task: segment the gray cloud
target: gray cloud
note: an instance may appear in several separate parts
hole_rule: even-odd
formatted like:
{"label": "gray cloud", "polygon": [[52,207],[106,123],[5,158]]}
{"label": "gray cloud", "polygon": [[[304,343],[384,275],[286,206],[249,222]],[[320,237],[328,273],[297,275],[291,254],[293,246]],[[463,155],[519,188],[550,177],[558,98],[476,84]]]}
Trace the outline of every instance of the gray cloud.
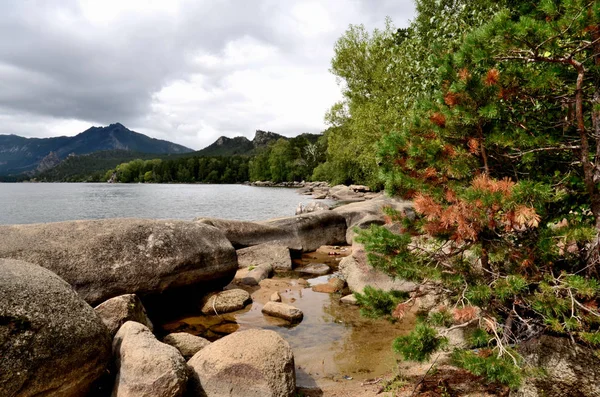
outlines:
{"label": "gray cloud", "polygon": [[397,25],[405,25],[413,10],[412,1],[315,1],[163,0],[4,0],[0,5],[0,133],[15,133],[27,136],[71,135],[80,131],[83,125],[121,122],[137,131],[197,148],[205,146],[220,135],[252,135],[256,128],[271,129],[287,135],[321,131],[323,114],[339,94],[328,70],[334,42],[351,23],[364,23],[370,28],[382,26],[386,15],[391,16]]}

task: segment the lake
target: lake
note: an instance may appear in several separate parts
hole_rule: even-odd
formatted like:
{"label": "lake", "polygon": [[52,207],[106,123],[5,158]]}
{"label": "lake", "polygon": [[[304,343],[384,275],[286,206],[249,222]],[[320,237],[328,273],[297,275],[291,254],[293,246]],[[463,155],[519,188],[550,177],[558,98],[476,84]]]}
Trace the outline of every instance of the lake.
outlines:
{"label": "lake", "polygon": [[256,187],[241,185],[162,184],[53,183],[0,183],[0,224],[22,224],[84,219],[96,219],[126,217],[161,219],[177,219],[192,220],[196,217],[212,217],[253,221],[293,215],[298,204],[312,201],[311,196],[298,195],[296,189]]}

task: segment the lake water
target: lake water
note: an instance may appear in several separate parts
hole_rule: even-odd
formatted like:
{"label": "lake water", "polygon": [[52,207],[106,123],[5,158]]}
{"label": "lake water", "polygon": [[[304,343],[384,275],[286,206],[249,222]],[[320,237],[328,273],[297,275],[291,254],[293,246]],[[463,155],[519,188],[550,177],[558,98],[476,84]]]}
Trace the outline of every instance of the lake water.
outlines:
{"label": "lake water", "polygon": [[0,183],[0,224],[22,224],[84,219],[97,219],[123,217],[131,217],[161,219],[178,219],[191,220],[197,217],[212,217],[253,221],[293,215],[298,204],[312,201],[310,196],[299,195],[295,189],[255,187],[242,185],[141,184],[117,184],[55,183],[51,184],[33,183]]}

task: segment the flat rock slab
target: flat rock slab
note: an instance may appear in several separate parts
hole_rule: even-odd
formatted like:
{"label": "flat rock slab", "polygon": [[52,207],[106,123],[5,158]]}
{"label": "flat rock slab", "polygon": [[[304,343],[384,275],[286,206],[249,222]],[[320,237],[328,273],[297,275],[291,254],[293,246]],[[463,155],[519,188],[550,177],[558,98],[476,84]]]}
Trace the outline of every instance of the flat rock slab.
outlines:
{"label": "flat rock slab", "polygon": [[303,312],[299,309],[293,306],[282,303],[270,301],[265,304],[262,310],[262,313],[275,317],[281,318],[294,323],[300,322],[303,318]]}
{"label": "flat rock slab", "polygon": [[163,338],[163,342],[178,349],[184,358],[185,360],[189,360],[194,355],[205,347],[211,344],[211,342],[201,337],[193,335],[189,333],[183,332],[169,334]]}
{"label": "flat rock slab", "polygon": [[73,397],[86,395],[92,383],[105,373],[111,359],[111,338],[105,326],[92,308],[77,295],[71,286],[50,271],[39,266],[15,260],[0,259],[0,396],[46,396]]}
{"label": "flat rock slab", "polygon": [[259,244],[259,245],[237,250],[238,262],[240,268],[246,268],[251,266],[268,265],[272,266],[273,269],[290,270],[292,269],[292,263],[289,248],[283,245],[271,244]]}
{"label": "flat rock slab", "polygon": [[244,309],[244,307],[252,301],[250,295],[247,291],[240,289],[233,289],[211,294],[204,299],[201,310],[203,314],[217,315],[236,311]]}
{"label": "flat rock slab", "polygon": [[330,268],[328,265],[324,264],[318,264],[314,263],[316,264],[311,264],[295,269],[297,272],[304,273],[321,276],[324,275],[328,274],[330,272]]}
{"label": "flat rock slab", "polygon": [[107,327],[111,335],[114,336],[122,325],[128,321],[135,321],[144,325],[153,331],[153,326],[140,299],[134,294],[126,294],[108,300],[99,305],[94,309],[103,322]]}
{"label": "flat rock slab", "polygon": [[203,286],[214,290],[220,285],[226,285],[233,277],[237,268],[237,261],[234,248],[221,231],[214,227],[193,222],[133,219],[108,219],[88,221],[73,221],[43,224],[0,226],[0,257],[24,260],[49,269],[65,280],[89,303],[95,305],[115,296],[134,293],[140,296],[160,293],[170,289],[190,285]]}
{"label": "flat rock slab", "polygon": [[156,396],[167,397],[179,397],[184,394],[188,378],[188,371],[186,363],[180,352],[174,347],[158,341],[147,327],[136,322],[128,321],[120,328],[113,341],[113,352],[118,370],[113,390],[112,397],[152,397]]}
{"label": "flat rock slab", "polygon": [[233,333],[220,339],[203,349],[187,362],[193,375],[190,384],[190,395],[212,397],[291,397],[295,395],[296,389],[294,358],[292,351],[288,343],[274,331],[266,330],[247,330]]}

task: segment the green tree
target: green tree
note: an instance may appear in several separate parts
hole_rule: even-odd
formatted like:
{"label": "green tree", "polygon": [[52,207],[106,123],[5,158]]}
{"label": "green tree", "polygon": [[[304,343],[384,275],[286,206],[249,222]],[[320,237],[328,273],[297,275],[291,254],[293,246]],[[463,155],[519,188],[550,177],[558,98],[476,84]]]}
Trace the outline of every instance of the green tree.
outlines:
{"label": "green tree", "polygon": [[[600,230],[600,195],[597,189],[600,165],[600,142],[598,108],[600,1],[552,0],[537,2],[517,2],[462,38],[455,54],[440,51],[433,59],[437,82],[432,98],[420,98],[403,127],[385,137],[379,147],[387,191],[413,200],[417,217],[411,220],[392,213],[404,232],[399,236],[376,226],[362,236],[372,265],[396,277],[428,284],[431,288],[445,291],[458,308],[452,313],[460,326],[471,324],[479,326],[476,346],[485,345],[486,354],[480,356],[466,350],[454,353],[455,363],[489,379],[516,386],[523,375],[521,358],[509,347],[544,332],[563,333],[593,346],[600,344],[597,300],[600,296],[598,237]],[[406,358],[425,359],[442,344],[443,333],[431,332],[437,317],[433,315],[411,335],[397,340],[394,347]]]}

